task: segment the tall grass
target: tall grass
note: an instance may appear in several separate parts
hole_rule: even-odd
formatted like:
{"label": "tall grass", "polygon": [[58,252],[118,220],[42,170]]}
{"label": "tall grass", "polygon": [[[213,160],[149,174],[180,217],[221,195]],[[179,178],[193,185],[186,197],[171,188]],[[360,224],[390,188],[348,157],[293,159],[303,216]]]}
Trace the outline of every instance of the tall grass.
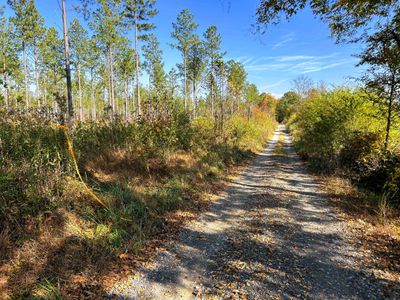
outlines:
{"label": "tall grass", "polygon": [[[221,131],[217,130],[213,121],[207,117],[198,118],[193,121],[183,113],[146,122],[127,123],[118,119],[113,122],[84,122],[75,124],[70,131],[80,170],[86,183],[107,205],[107,209],[96,204],[78,179],[69,154],[64,133],[51,119],[41,115],[28,115],[0,112],[0,229],[0,242],[4,241],[0,248],[6,250],[2,253],[5,265],[18,257],[18,269],[35,276],[23,279],[11,264],[8,291],[16,297],[32,297],[47,294],[57,298],[62,293],[65,281],[76,273],[95,272],[97,267],[111,261],[113,257],[125,252],[138,253],[148,239],[165,228],[165,213],[191,207],[195,195],[200,193],[224,174],[229,166],[243,161],[262,148],[274,130],[275,122],[269,114],[256,108],[251,117],[239,116],[228,117]],[[56,288],[51,282],[61,282]]]}

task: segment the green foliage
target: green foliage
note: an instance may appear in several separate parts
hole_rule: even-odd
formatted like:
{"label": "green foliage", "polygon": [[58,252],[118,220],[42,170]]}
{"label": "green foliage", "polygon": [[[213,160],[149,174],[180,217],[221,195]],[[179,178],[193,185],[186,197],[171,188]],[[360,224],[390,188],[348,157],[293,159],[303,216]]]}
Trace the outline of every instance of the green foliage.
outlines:
{"label": "green foliage", "polygon": [[384,152],[385,122],[385,117],[380,111],[380,107],[369,101],[367,95],[361,90],[338,89],[328,92],[322,91],[318,92],[314,91],[309,97],[299,103],[286,107],[287,111],[291,111],[289,118],[289,127],[292,132],[297,149],[302,156],[308,159],[312,167],[321,172],[334,172],[338,170],[345,170],[359,185],[379,193],[384,191],[391,202],[398,202],[399,197],[398,188],[398,172],[399,154],[394,151],[388,153]]}
{"label": "green foliage", "polygon": [[308,0],[260,0],[260,4],[257,10],[257,18],[258,28],[262,29],[265,25],[281,23],[282,17],[289,19],[307,7],[311,8],[314,14],[329,24],[332,33],[339,41],[348,38],[353,38],[357,34],[359,29],[363,28],[366,33],[370,33],[372,19],[380,20],[378,23],[381,28],[385,27],[385,22],[392,19],[398,20],[400,11],[398,1],[386,0],[336,0],[330,1]]}
{"label": "green foliage", "polygon": [[288,120],[288,119],[294,112],[296,108],[296,107],[300,102],[301,98],[297,93],[293,92],[286,92],[283,96],[279,101],[276,108],[276,118],[279,123],[281,123]]}

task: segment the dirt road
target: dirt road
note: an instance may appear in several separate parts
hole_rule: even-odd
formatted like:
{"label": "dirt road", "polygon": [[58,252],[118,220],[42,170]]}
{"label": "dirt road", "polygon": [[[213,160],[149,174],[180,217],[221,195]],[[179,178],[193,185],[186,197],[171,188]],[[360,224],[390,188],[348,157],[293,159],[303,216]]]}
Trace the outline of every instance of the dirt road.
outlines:
{"label": "dirt road", "polygon": [[363,271],[360,259],[352,246],[345,242],[341,223],[336,218],[320,191],[319,187],[309,175],[293,149],[290,138],[284,127],[280,126],[268,146],[241,175],[237,178],[212,207],[197,220],[183,228],[178,242],[171,242],[166,251],[157,256],[152,266],[139,270],[135,276],[117,285],[110,294],[119,299],[381,299],[380,294],[382,284]]}

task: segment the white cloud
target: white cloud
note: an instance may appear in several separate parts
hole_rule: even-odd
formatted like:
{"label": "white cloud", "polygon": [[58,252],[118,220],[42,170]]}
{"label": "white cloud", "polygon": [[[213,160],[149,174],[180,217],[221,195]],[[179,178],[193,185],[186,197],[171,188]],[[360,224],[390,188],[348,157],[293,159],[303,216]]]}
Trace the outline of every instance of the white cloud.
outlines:
{"label": "white cloud", "polygon": [[283,62],[294,61],[307,60],[315,58],[314,56],[297,55],[295,56],[282,56],[276,59],[279,61]]}
{"label": "white cloud", "polygon": [[296,74],[303,74],[317,72],[356,62],[354,58],[340,58],[340,53],[333,53],[328,55],[315,56],[309,55],[300,55],[278,56],[269,56],[254,58],[250,57],[246,57],[241,60],[248,72],[264,72],[268,71],[289,72]]}
{"label": "white cloud", "polygon": [[284,80],[280,80],[274,83],[268,84],[262,87],[261,89],[264,90],[270,89],[275,87],[279,86],[288,81],[288,79],[282,79]]}
{"label": "white cloud", "polygon": [[294,33],[290,33],[282,37],[282,40],[276,43],[272,46],[272,49],[275,49],[280,48],[294,40]]}

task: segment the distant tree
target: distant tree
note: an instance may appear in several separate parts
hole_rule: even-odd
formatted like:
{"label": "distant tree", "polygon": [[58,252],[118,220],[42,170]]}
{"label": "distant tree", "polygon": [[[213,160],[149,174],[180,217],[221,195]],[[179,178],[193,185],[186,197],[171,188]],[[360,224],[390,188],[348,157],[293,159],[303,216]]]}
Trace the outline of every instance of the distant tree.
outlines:
{"label": "distant tree", "polygon": [[124,116],[125,120],[128,120],[130,116],[129,101],[129,85],[130,81],[134,79],[135,68],[135,64],[134,57],[135,59],[134,49],[129,46],[129,41],[126,39],[122,39],[118,47],[117,58],[117,65],[118,71],[121,81],[123,85],[124,95],[123,99],[124,103]]}
{"label": "distant tree", "polygon": [[251,105],[258,105],[260,101],[260,95],[258,89],[256,85],[251,83],[248,83],[246,87],[246,102]]}
{"label": "distant tree", "polygon": [[44,26],[44,21],[42,17],[37,14],[38,18],[36,21],[35,32],[32,36],[33,60],[34,64],[35,80],[35,96],[37,103],[39,109],[41,106],[41,98],[40,75],[40,45],[42,42],[46,29]]}
{"label": "distant tree", "polygon": [[301,75],[294,79],[292,82],[293,89],[295,90],[297,94],[301,96],[303,99],[307,97],[310,90],[313,88],[314,84],[313,80],[310,78],[304,75]]}
{"label": "distant tree", "polygon": [[79,107],[79,119],[82,121],[84,117],[83,96],[82,93],[82,67],[86,58],[87,54],[92,50],[89,48],[88,35],[87,31],[84,29],[77,19],[74,19],[70,25],[69,31],[71,50],[71,58],[74,65],[76,66],[75,71],[76,71],[75,76],[77,80],[78,93]]}
{"label": "distant tree", "polygon": [[84,63],[85,67],[89,70],[90,78],[90,87],[91,109],[91,115],[92,119],[96,119],[97,115],[96,103],[95,92],[95,87],[99,71],[101,67],[101,48],[98,44],[96,37],[91,37],[88,41],[88,48],[90,51],[85,52],[85,59]]}
{"label": "distant tree", "polygon": [[134,30],[135,58],[136,82],[136,86],[137,104],[138,114],[141,115],[140,85],[140,74],[139,47],[138,42],[144,38],[145,38],[145,33],[150,30],[156,28],[154,24],[148,21],[157,14],[158,10],[154,8],[156,1],[154,0],[125,0],[126,12],[126,16],[133,24]]}
{"label": "distant tree", "polygon": [[278,122],[283,122],[287,120],[295,110],[297,105],[300,101],[301,100],[301,96],[295,92],[291,91],[289,91],[284,94],[279,100],[276,110],[276,118]]}
{"label": "distant tree", "polygon": [[259,91],[256,85],[251,83],[247,83],[245,89],[246,96],[247,114],[249,119],[251,115],[251,109],[255,106],[259,105],[259,104],[261,100]]}
{"label": "distant tree", "polygon": [[208,63],[207,73],[207,81],[209,89],[209,95],[211,102],[211,115],[214,116],[215,110],[214,106],[215,98],[215,93],[217,88],[216,85],[216,73],[215,75],[216,63],[221,60],[225,53],[221,52],[221,44],[222,40],[220,34],[219,34],[216,26],[210,26],[204,34],[204,46],[207,59]]}
{"label": "distant tree", "polygon": [[17,53],[17,45],[14,38],[14,31],[11,23],[5,18],[3,14],[4,12],[3,7],[0,7],[0,73],[1,77],[0,80],[0,84],[4,91],[3,95],[5,103],[6,110],[10,109],[10,77],[18,71],[19,67],[19,63]]}
{"label": "distant tree", "polygon": [[[44,79],[42,85],[44,89],[44,103],[47,104],[48,94],[53,95],[58,92],[60,92],[61,78],[65,77],[65,70],[63,54],[63,41],[59,38],[57,30],[53,27],[50,27],[46,32],[43,40],[40,46],[41,58],[44,70]],[[55,107],[55,103],[53,102],[53,106]]]}
{"label": "distant tree", "polygon": [[187,76],[192,85],[192,100],[194,112],[194,116],[196,116],[198,103],[197,96],[198,87],[201,80],[206,66],[206,57],[204,46],[204,44],[196,37],[193,41],[189,48],[187,56],[188,63],[187,64]]}
{"label": "distant tree", "polygon": [[162,92],[165,91],[166,85],[166,75],[164,71],[164,64],[162,60],[162,51],[159,46],[159,42],[154,34],[147,35],[146,41],[147,43],[142,47],[143,55],[146,60],[144,65],[148,73],[149,77],[149,97],[153,94],[156,101],[156,105],[158,106],[158,101],[160,100]]}
{"label": "distant tree", "polygon": [[188,54],[189,50],[192,44],[196,42],[197,38],[194,31],[198,28],[198,24],[194,22],[194,17],[187,7],[186,9],[182,10],[178,16],[176,21],[172,24],[174,30],[171,35],[177,42],[171,46],[181,51],[183,59],[184,95],[184,107],[187,111],[187,76]]}
{"label": "distant tree", "polygon": [[[176,95],[176,91],[178,87],[177,81],[179,76],[178,71],[174,68],[170,68],[172,69],[168,72],[167,79],[167,84],[169,92],[170,98],[173,99],[174,99]],[[176,102],[175,103],[176,105]]]}
{"label": "distant tree", "polygon": [[223,127],[225,114],[226,94],[225,95],[227,76],[227,66],[224,60],[221,58],[214,62],[214,69],[215,81],[216,93],[215,91],[216,98],[215,96],[216,111],[215,115],[217,122],[216,121],[217,129],[222,133]]}
{"label": "distant tree", "polygon": [[108,74],[108,81],[109,107],[111,111],[111,117],[114,113],[116,103],[115,98],[115,81],[114,58],[114,53],[116,45],[120,42],[121,36],[125,31],[126,28],[122,18],[123,8],[121,1],[103,0],[96,0],[98,5],[97,6],[93,13],[93,19],[90,23],[91,28],[94,30],[95,36],[100,43],[102,45],[107,58]]}
{"label": "distant tree", "polygon": [[[239,112],[240,108],[240,101],[242,94],[243,94],[247,75],[243,65],[240,63],[233,60],[229,60],[227,64],[228,64],[228,84],[229,90],[234,97],[235,97],[237,106],[237,112]],[[232,108],[233,106],[233,100],[232,102]],[[232,110],[231,114],[232,112],[233,114],[233,108]]]}
{"label": "distant tree", "polygon": [[264,111],[268,112],[271,116],[275,116],[276,114],[276,109],[278,102],[278,100],[272,95],[268,93],[262,93],[260,96],[260,102],[259,107]]}
{"label": "distant tree", "polygon": [[[29,109],[30,105],[29,92],[29,69],[27,57],[27,49],[33,47],[36,54],[37,44],[44,32],[43,25],[43,19],[40,15],[35,5],[34,0],[8,0],[8,3],[15,13],[11,20],[15,27],[16,31],[16,38],[19,40],[22,50],[24,78],[25,94],[26,109]],[[38,73],[35,65],[36,80],[36,84],[38,84]],[[37,61],[35,53],[35,62]],[[38,92],[38,87],[36,85],[37,90]]]}

